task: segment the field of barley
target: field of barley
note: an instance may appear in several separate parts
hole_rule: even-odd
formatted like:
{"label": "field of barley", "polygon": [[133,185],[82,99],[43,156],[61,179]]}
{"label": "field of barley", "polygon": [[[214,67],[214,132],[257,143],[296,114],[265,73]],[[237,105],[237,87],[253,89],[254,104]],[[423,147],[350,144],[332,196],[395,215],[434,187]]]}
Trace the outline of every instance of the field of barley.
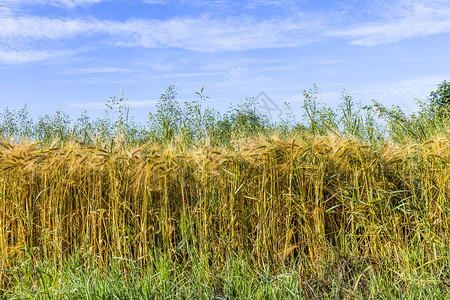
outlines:
{"label": "field of barley", "polygon": [[[127,130],[102,141],[99,135],[86,140],[86,130],[55,130],[51,139],[23,138],[14,140],[3,138],[0,145],[0,298],[9,299],[243,299],[377,299],[381,298],[440,299],[447,297],[450,286],[450,133],[443,126],[436,127],[436,120],[409,117],[398,123],[394,110],[383,110],[391,115],[389,137],[375,130],[372,120],[352,113],[347,105],[342,123],[332,128],[324,125],[327,109],[313,111],[318,117],[305,126],[278,127],[271,130],[259,120],[257,132],[247,110],[240,110],[247,123],[238,118],[232,119],[230,132],[246,133],[225,138],[217,123],[214,131],[209,131],[205,118],[191,119],[192,131],[187,131],[155,117],[161,126],[160,134],[145,141],[131,139]],[[112,124],[118,128],[126,123],[121,119]],[[430,131],[423,133],[424,123]]]}

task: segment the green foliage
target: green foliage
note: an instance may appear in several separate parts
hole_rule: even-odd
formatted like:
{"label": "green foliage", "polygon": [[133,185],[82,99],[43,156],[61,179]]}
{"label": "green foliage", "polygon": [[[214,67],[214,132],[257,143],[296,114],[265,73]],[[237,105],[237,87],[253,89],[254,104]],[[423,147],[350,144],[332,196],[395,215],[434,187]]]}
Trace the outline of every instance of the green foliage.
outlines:
{"label": "green foliage", "polygon": [[331,131],[332,132],[336,130],[338,126],[336,119],[336,114],[330,107],[326,107],[323,103],[319,102],[319,92],[316,85],[314,85],[313,88],[308,91],[304,90],[303,93],[304,100],[303,105],[304,112],[304,117],[307,123],[306,128],[314,135],[324,135]]}
{"label": "green foliage", "polygon": [[91,119],[85,111],[73,122],[66,113],[58,111],[53,115],[43,115],[35,121],[31,118],[29,108],[25,106],[19,110],[12,110],[7,107],[0,115],[0,136],[5,139],[28,139],[52,143],[55,139],[64,142],[75,139],[84,143],[105,146],[112,149],[120,145],[141,145],[147,143],[157,142],[162,145],[176,144],[181,147],[188,148],[210,143],[231,148],[234,140],[250,138],[256,135],[277,133],[284,137],[288,137],[298,133],[307,133],[317,136],[332,134],[371,143],[379,143],[388,139],[397,143],[407,143],[413,141],[423,141],[450,128],[449,84],[445,81],[430,96],[427,102],[417,100],[420,110],[407,115],[399,106],[387,107],[374,100],[372,105],[362,107],[361,103],[353,100],[352,95],[343,90],[340,104],[335,109],[320,102],[320,94],[315,84],[312,89],[303,91],[302,119],[297,121],[289,104],[285,103],[285,117],[278,122],[257,111],[255,99],[249,98],[235,106],[230,106],[227,112],[221,113],[205,105],[208,100],[203,86],[196,94],[197,98],[192,101],[185,101],[182,107],[178,101],[175,86],[171,85],[161,96],[156,106],[156,112],[150,113],[146,127],[136,121],[129,114],[129,108],[122,92],[119,97],[111,97],[106,105],[104,118]]}
{"label": "green foliage", "polygon": [[236,107],[231,107],[229,112],[230,114],[230,123],[232,124],[231,128],[233,133],[233,138],[243,138],[254,135],[258,134],[267,133],[270,129],[271,126],[270,121],[267,116],[257,113],[255,106],[258,103],[255,103],[253,98],[247,98],[244,102],[240,104]]}
{"label": "green foliage", "polygon": [[155,114],[149,113],[149,131],[153,137],[162,142],[169,142],[173,141],[175,135],[179,134],[182,123],[182,112],[176,99],[177,94],[175,90],[175,86],[171,84],[167,89],[165,93],[161,95],[160,100],[157,105],[157,111]]}
{"label": "green foliage", "polygon": [[62,112],[63,111],[58,110],[54,115],[45,115],[40,117],[35,126],[36,138],[37,140],[42,141],[46,143],[51,143],[53,139],[58,139],[62,141],[67,140],[71,137],[71,127],[70,125],[71,123],[69,115]]}
{"label": "green foliage", "polygon": [[414,141],[424,141],[447,131],[450,125],[448,116],[443,110],[439,109],[434,105],[429,103],[424,103],[418,100],[416,101],[421,109],[417,112],[407,115],[399,106],[393,106],[388,108],[373,99],[373,106],[379,117],[385,120],[384,125],[389,139],[393,142],[403,144]]}
{"label": "green foliage", "polygon": [[438,89],[435,91],[431,92],[430,97],[429,95],[429,100],[432,104],[437,106],[441,109],[448,110],[450,109],[450,83],[449,83],[445,80],[444,79],[443,83],[438,85]]}
{"label": "green foliage", "polygon": [[354,137],[361,139],[363,138],[364,130],[363,131],[364,120],[361,114],[360,104],[358,103],[357,107],[357,111],[355,111],[355,104],[352,100],[351,95],[344,91],[342,94],[343,103],[340,106],[342,113],[342,117],[340,123],[342,123],[342,131],[345,136]]}
{"label": "green foliage", "polygon": [[33,129],[33,122],[30,117],[29,107],[25,105],[23,108],[17,111],[11,110],[7,107],[5,109],[3,113],[0,113],[0,117],[1,121],[0,126],[0,137],[5,138],[11,138],[15,139],[26,138],[30,133]]}

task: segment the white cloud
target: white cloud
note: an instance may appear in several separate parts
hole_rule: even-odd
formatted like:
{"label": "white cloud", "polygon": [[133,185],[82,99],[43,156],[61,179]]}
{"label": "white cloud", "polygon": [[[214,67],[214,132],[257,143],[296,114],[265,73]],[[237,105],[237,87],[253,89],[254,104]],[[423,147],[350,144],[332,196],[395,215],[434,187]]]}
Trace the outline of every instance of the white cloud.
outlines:
{"label": "white cloud", "polygon": [[41,39],[48,39],[52,40],[68,38],[83,34],[91,34],[99,31],[104,30],[104,26],[108,26],[108,22],[102,22],[95,20],[67,19],[54,19],[42,17],[25,17],[3,16],[0,25],[0,38],[5,39],[26,39],[30,41]]}
{"label": "white cloud", "polygon": [[[283,20],[275,19],[259,21],[252,19],[235,19],[231,18],[223,20],[199,19],[201,20],[175,20],[164,24],[160,24],[160,32],[165,32],[169,38],[163,41],[170,47],[178,47],[178,45],[187,49],[202,52],[231,51],[243,51],[253,49],[269,48],[292,47],[308,43],[312,40],[311,36],[322,24],[320,20],[303,20],[302,15],[295,19],[287,19]],[[153,41],[158,40],[149,32],[145,32],[138,41],[145,45],[150,45]]]}
{"label": "white cloud", "polygon": [[22,51],[6,50],[0,49],[0,62],[8,64],[15,64],[35,62],[47,60],[52,59],[57,57],[68,56],[75,53],[71,51],[36,51],[34,50]]}
{"label": "white cloud", "polygon": [[126,68],[108,67],[98,67],[96,68],[79,68],[67,70],[63,72],[66,75],[82,75],[86,74],[105,73],[136,73],[143,72],[143,70]]}
{"label": "white cloud", "polygon": [[107,78],[103,76],[89,76],[87,77],[85,76],[81,78],[71,79],[66,79],[50,80],[49,83],[53,83],[76,84],[90,85],[109,84],[118,85],[131,84],[142,83],[142,79],[139,79],[124,77],[117,76],[117,78]]}
{"label": "white cloud", "polygon": [[368,46],[394,43],[404,39],[422,37],[435,34],[450,33],[450,7],[448,1],[436,1],[430,0],[426,1],[420,0],[411,0],[409,1],[400,1],[393,5],[386,4],[382,6],[387,19],[367,24],[354,24],[346,29],[331,30],[328,35],[337,36],[341,36],[351,40],[351,44]]}
{"label": "white cloud", "polygon": [[3,41],[8,40],[14,40],[20,43],[31,42],[42,39],[55,40],[64,40],[85,35],[104,34],[115,37],[106,39],[103,41],[126,47],[135,46],[149,48],[164,48],[168,47],[181,48],[201,52],[238,51],[266,48],[291,47],[301,45],[311,41],[312,33],[323,26],[323,21],[299,16],[288,19],[272,19],[260,21],[255,19],[229,18],[218,20],[207,17],[197,18],[174,18],[166,21],[137,19],[133,19],[123,22],[91,19],[51,18],[32,16],[34,17],[24,17],[4,16],[0,26],[0,37]]}
{"label": "white cloud", "polygon": [[303,1],[282,0],[251,0],[245,2],[245,6],[243,6],[247,9],[251,9],[260,8],[264,6],[270,6],[278,8],[283,8],[294,9],[298,7],[300,1],[300,3]]}
{"label": "white cloud", "polygon": [[271,19],[262,21],[253,19],[234,18],[214,19],[206,17],[198,18],[175,18],[167,21],[145,20],[133,20],[119,24],[111,24],[105,27],[108,32],[122,38],[118,40],[117,44],[123,46],[137,46],[149,48],[164,48],[168,47],[179,48],[201,52],[242,51],[253,49],[288,47],[301,45],[310,42],[312,33],[323,25],[321,20],[308,20],[302,16],[288,19]]}
{"label": "white cloud", "polygon": [[167,0],[143,0],[143,3],[150,4],[168,4],[169,1]]}
{"label": "white cloud", "polygon": [[[357,22],[342,29],[342,22],[330,15],[309,13],[293,13],[286,17],[275,17],[259,19],[255,17],[213,17],[206,15],[199,17],[176,17],[167,20],[147,19],[129,19],[125,21],[111,21],[94,18],[77,18],[65,17],[55,18],[25,15],[11,12],[8,8],[0,9],[0,59],[4,62],[17,63],[49,59],[61,52],[68,53],[66,49],[81,48],[98,49],[102,47],[177,48],[200,52],[244,51],[258,49],[296,47],[335,36],[349,39],[353,45],[373,45],[393,43],[403,39],[450,32],[450,6],[445,5],[447,1],[402,0],[395,3],[380,0],[376,2],[379,8],[376,13],[381,21],[366,23]],[[70,7],[97,3],[103,0],[3,0],[5,3],[55,5]],[[246,4],[256,6],[266,5],[273,6],[279,3],[271,0],[254,0]],[[225,5],[227,1],[212,1],[216,5]],[[284,0],[281,5],[289,7],[291,0]],[[147,3],[162,3],[162,0],[146,0]],[[204,0],[194,0],[200,2]]]}
{"label": "white cloud", "polygon": [[79,6],[86,6],[91,5],[102,2],[108,0],[2,0],[3,4],[10,5],[48,5],[72,8]]}

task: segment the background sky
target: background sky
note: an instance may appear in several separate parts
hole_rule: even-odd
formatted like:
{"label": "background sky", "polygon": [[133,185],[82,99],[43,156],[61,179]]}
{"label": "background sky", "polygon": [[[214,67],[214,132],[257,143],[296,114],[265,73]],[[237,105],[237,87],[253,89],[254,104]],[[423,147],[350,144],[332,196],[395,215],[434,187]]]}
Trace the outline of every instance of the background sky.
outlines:
{"label": "background sky", "polygon": [[336,1],[314,0],[254,0],[248,1],[206,0],[0,0],[0,109],[9,108],[18,109],[27,103],[33,115],[53,114],[58,108],[76,118],[85,110],[93,117],[104,115],[105,103],[113,96],[119,96],[122,90],[137,121],[145,122],[149,112],[155,111],[155,103],[169,85],[175,84],[179,102],[194,100],[203,83],[208,100],[204,104],[224,112],[231,103],[236,104],[248,97],[255,97],[262,91],[282,108],[284,101],[290,102],[296,115],[301,115],[302,90],[309,90],[315,82],[321,93],[321,100],[331,106],[337,106],[343,88],[364,104],[369,104],[371,98],[387,105],[398,105],[408,112],[417,109],[414,98],[424,99],[444,80],[450,80],[450,0],[408,0],[388,1],[384,0],[362,1],[350,0]]}

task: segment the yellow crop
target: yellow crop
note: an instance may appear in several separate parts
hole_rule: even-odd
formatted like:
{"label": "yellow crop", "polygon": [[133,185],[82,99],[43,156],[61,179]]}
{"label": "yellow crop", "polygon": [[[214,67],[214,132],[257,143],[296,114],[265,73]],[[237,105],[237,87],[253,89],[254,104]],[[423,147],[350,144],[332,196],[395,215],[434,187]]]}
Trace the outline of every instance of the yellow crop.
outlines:
{"label": "yellow crop", "polygon": [[[123,143],[112,151],[76,142],[46,147],[37,143],[25,142],[15,145],[0,141],[0,269],[11,269],[14,261],[28,253],[33,260],[59,261],[62,255],[78,253],[97,256],[105,266],[112,257],[128,258],[141,265],[151,262],[156,249],[165,255],[175,255],[181,262],[185,257],[184,244],[201,253],[213,253],[218,263],[225,261],[230,249],[258,265],[268,261],[277,266],[285,265],[294,258],[301,258],[304,265],[313,265],[316,259],[326,259],[340,252],[349,252],[362,256],[380,258],[388,251],[395,251],[412,243],[422,243],[429,256],[436,252],[426,240],[433,238],[435,243],[445,246],[449,230],[450,184],[450,141],[445,135],[421,144],[372,146],[334,136],[308,137],[286,140],[273,136],[241,143],[236,151],[204,146],[188,151],[177,146],[161,148],[154,146],[127,149]],[[8,274],[0,274],[6,285]]]}

